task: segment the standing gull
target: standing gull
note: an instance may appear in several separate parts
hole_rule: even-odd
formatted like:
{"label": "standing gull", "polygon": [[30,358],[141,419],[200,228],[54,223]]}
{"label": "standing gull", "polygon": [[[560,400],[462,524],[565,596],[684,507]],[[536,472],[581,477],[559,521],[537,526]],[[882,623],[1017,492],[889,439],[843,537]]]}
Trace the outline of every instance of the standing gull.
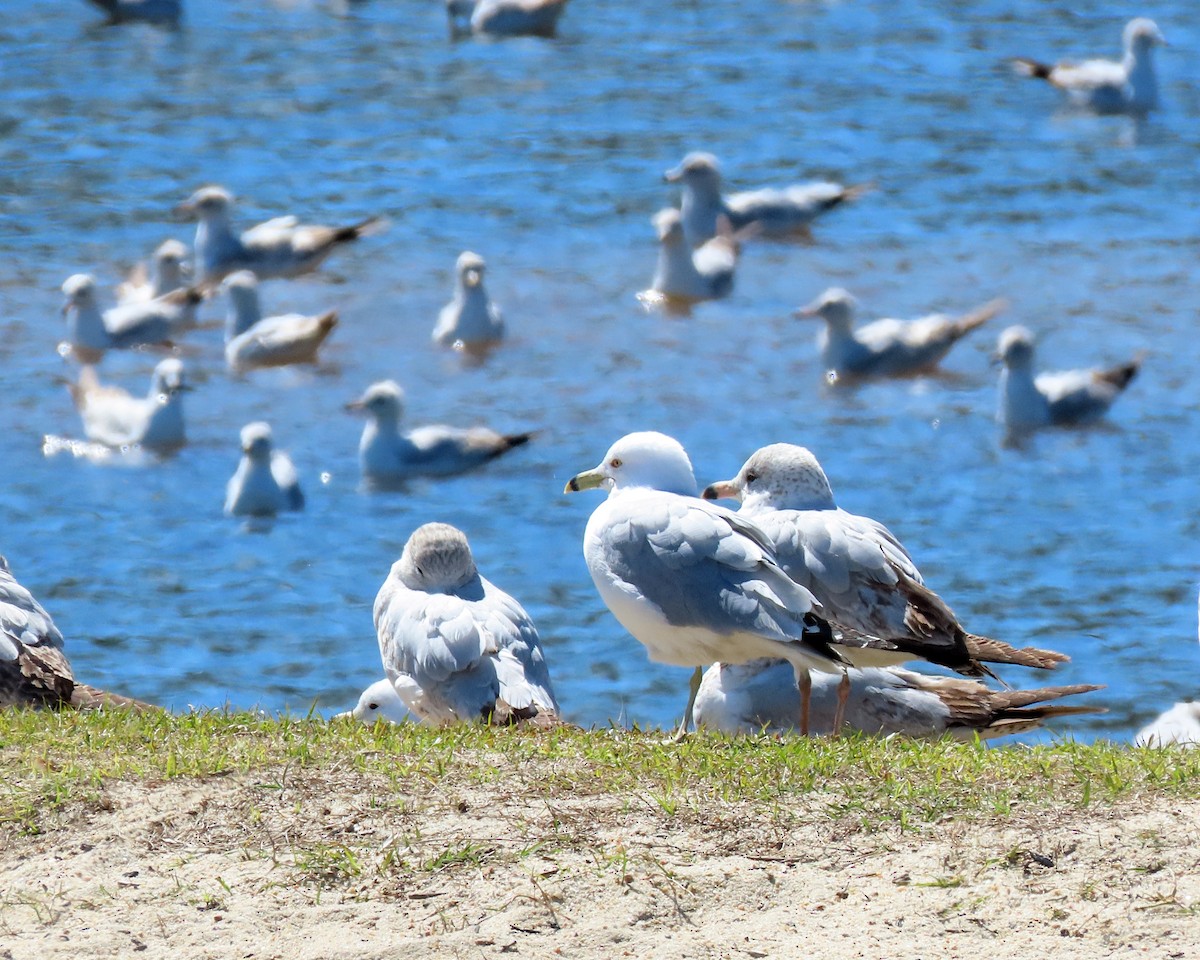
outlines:
{"label": "standing gull", "polygon": [[856,299],[843,289],[831,287],[815,301],[794,314],[799,317],[820,317],[826,324],[819,340],[824,368],[842,378],[881,376],[911,376],[932,372],[957,341],[992,318],[1007,306],[1006,301],[997,298],[961,316],[934,314],[913,320],[881,319],[855,330],[854,326]]}
{"label": "standing gull", "polygon": [[427,523],[415,530],[375,598],[374,619],[385,673],[410,711],[421,720],[435,724],[482,720],[491,724],[557,716],[558,710],[536,629],[520,603],[478,573],[466,536],[458,528],[442,523]]}
{"label": "standing gull", "polygon": [[154,299],[129,303],[102,311],[97,303],[95,279],[90,275],[77,273],[63,282],[62,289],[67,298],[62,311],[67,318],[68,338],[72,354],[82,363],[97,363],[107,349],[128,349],[147,345],[168,346],[177,338],[195,327],[197,306],[204,298],[199,288],[180,288]]}
{"label": "standing gull", "polygon": [[339,322],[336,311],[330,311],[314,316],[288,314],[262,318],[257,279],[252,271],[239,270],[226,277],[220,288],[231,298],[226,323],[226,359],[228,367],[236,373],[251,369],[317,362],[317,351]]}
{"label": "standing gull", "polygon": [[445,0],[452,34],[459,35],[472,33],[494,36],[530,36],[551,37],[555,35],[558,20],[565,8],[567,0]]}
{"label": "standing gull", "polygon": [[266,422],[254,422],[242,428],[240,438],[243,455],[236,471],[228,482],[224,510],[227,515],[238,516],[272,517],[282,511],[298,511],[304,508],[304,499],[293,462],[283,452],[273,450],[271,428]]}
{"label": "standing gull", "polygon": [[571,478],[565,492],[607,487],[608,496],[591,515],[584,536],[584,557],[602,600],[624,628],[645,646],[652,661],[695,667],[679,735],[688,731],[703,666],[717,661],[740,662],[761,657],[783,657],[793,665],[798,684],[808,677],[809,669],[840,673],[849,662],[829,645],[830,626],[815,615],[819,607],[811,592],[794,582],[777,563],[768,537],[751,520],[698,498],[692,466],[681,444],[658,432],[629,433],[613,445],[598,466]]}
{"label": "standing gull", "polygon": [[112,447],[128,447],[136,445],[165,452],[178,448],[186,442],[184,425],[182,393],[190,388],[186,381],[182,362],[176,358],[168,358],[159,362],[153,373],[147,397],[134,397],[121,388],[101,384],[93,368],[85,367],[81,370],[78,383],[68,386],[82,419],[86,436],[91,440]]}
{"label": "standing gull", "polygon": [[117,299],[120,304],[139,303],[158,298],[186,285],[188,268],[187,263],[190,253],[186,245],[175,239],[168,239],[158,246],[152,256],[148,268],[143,262],[137,265],[126,280],[117,287]]}
{"label": "standing gull", "polygon": [[662,303],[670,309],[686,309],[696,303],[725,297],[732,291],[735,271],[740,251],[739,239],[726,230],[694,250],[686,241],[679,212],[672,209],[664,209],[653,218],[660,246],[656,268],[650,290],[638,295],[644,303]]}
{"label": "standing gull", "polygon": [[483,284],[485,260],[477,254],[467,251],[459,256],[456,263],[456,286],[453,300],[442,308],[432,335],[434,342],[444,346],[450,346],[468,353],[483,353],[500,342],[504,335],[504,323],[499,308],[489,299]]}

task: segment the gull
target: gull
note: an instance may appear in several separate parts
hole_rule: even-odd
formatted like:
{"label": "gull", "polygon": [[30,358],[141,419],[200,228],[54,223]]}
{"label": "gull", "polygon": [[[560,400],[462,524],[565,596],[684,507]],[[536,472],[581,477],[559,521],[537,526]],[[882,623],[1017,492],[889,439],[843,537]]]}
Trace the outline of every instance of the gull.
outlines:
{"label": "gull", "polygon": [[373,613],[385,673],[409,710],[421,720],[433,724],[481,720],[491,723],[506,723],[559,713],[537,632],[531,619],[517,601],[478,573],[465,533],[446,523],[426,523],[413,532],[376,597]]}
{"label": "gull", "polygon": [[207,186],[198,190],[180,206],[180,212],[199,220],[194,243],[197,281],[216,283],[235,270],[246,269],[254,271],[260,279],[297,276],[315,270],[337,246],[370,234],[381,228],[383,222],[377,217],[371,217],[353,225],[342,227],[302,225],[295,216],[283,216],[266,221],[238,234],[233,230],[230,217],[234,196],[220,186]]}
{"label": "gull", "polygon": [[86,274],[75,274],[63,282],[62,289],[67,298],[62,310],[68,322],[68,340],[72,354],[85,364],[98,363],[107,349],[128,349],[145,345],[170,346],[173,340],[196,326],[196,309],[205,296],[199,288],[180,288],[155,299],[125,304],[102,311],[97,303],[95,278]]}
{"label": "gull", "polygon": [[359,455],[362,475],[368,485],[382,487],[399,484],[415,476],[446,476],[473,469],[529,441],[531,433],[501,434],[485,427],[461,428],[439,425],[426,425],[402,434],[399,427],[404,408],[404,392],[395,381],[387,380],[370,385],[360,398],[347,404],[345,409],[364,412],[369,416],[360,440]]}
{"label": "gull", "polygon": [[1101,418],[1138,372],[1141,362],[1140,355],[1130,361],[1107,369],[1082,369],[1034,374],[1034,336],[1024,326],[1014,326],[1004,330],[999,339],[996,358],[1004,365],[1000,375],[1000,404],[998,418],[1010,438],[1045,426],[1088,424]]}
{"label": "gull", "polygon": [[239,270],[228,275],[219,288],[230,296],[230,306],[226,323],[226,362],[231,371],[240,372],[249,369],[317,362],[317,350],[339,322],[336,311],[328,311],[316,316],[289,314],[262,318],[257,279],[253,271]]}
{"label": "gull", "polygon": [[770,188],[722,196],[719,164],[712,154],[701,152],[688,153],[679,165],[663,174],[665,181],[682,184],[681,217],[688,244],[693,247],[701,245],[718,234],[718,223],[723,216],[735,231],[753,226],[757,235],[770,238],[794,236],[810,237],[810,224],[815,218],[845,202],[856,199],[870,188],[869,184],[849,187],[833,182],[813,182],[780,189]]}
{"label": "gull", "polygon": [[105,12],[108,16],[109,23],[115,24],[137,22],[151,23],[161,25],[177,25],[183,14],[183,0],[89,0],[92,4]]}
{"label": "gull", "polygon": [[1064,62],[1053,66],[1025,58],[1016,58],[1012,61],[1017,73],[1047,81],[1067,94],[1073,104],[1103,114],[1125,113],[1143,116],[1158,106],[1158,88],[1153,55],[1154,47],[1167,41],[1153,20],[1138,17],[1128,22],[1123,31],[1124,56],[1120,62],[1096,59],[1075,63]]}
{"label": "gull", "polygon": [[186,285],[187,263],[190,253],[186,245],[175,239],[168,239],[158,246],[152,256],[149,267],[142,263],[137,265],[126,280],[117,287],[117,299],[120,304],[145,302],[165,295]]}
{"label": "gull", "polygon": [[[870,734],[936,738],[945,734],[959,740],[988,739],[1036,730],[1047,720],[1061,716],[1104,712],[1104,708],[1071,704],[1045,703],[1103,688],[1087,684],[1020,690],[994,691],[975,681],[957,678],[928,676],[894,667],[849,670],[850,690],[845,719],[850,729]],[[705,671],[695,705],[696,725],[727,733],[786,732],[799,728],[800,704],[791,666],[784,660],[760,659],[741,664],[715,664]],[[832,733],[837,697],[835,678],[828,675],[813,677],[811,732],[819,734]]]}
{"label": "gull", "polygon": [[468,251],[459,256],[456,263],[456,286],[453,300],[442,308],[432,335],[435,343],[472,353],[482,353],[500,342],[504,335],[504,324],[500,309],[488,298],[483,285],[485,262],[478,254]]}
{"label": "gull", "polygon": [[732,291],[735,270],[741,248],[737,238],[728,229],[694,250],[686,241],[679,212],[671,208],[659,212],[652,221],[657,231],[660,246],[656,268],[650,290],[638,295],[644,303],[663,303],[670,308],[687,308],[696,303],[725,297]]}
{"label": "gull", "polygon": [[993,300],[961,316],[934,314],[913,320],[881,319],[855,330],[854,323],[857,300],[844,289],[831,287],[812,303],[796,311],[796,317],[819,317],[826,322],[820,338],[823,366],[841,378],[880,376],[910,376],[932,372],[957,341],[1002,311],[1008,303],[1001,299]]}
{"label": "gull", "polygon": [[445,0],[452,34],[457,35],[472,33],[494,36],[519,36],[530,35],[550,38],[555,35],[558,21],[568,0]]}
{"label": "gull", "polygon": [[385,678],[372,684],[363,691],[353,710],[337,714],[333,718],[352,718],[366,725],[372,725],[379,721],[395,724],[401,723],[410,718],[410,713],[390,680]]}
{"label": "gull", "polygon": [[240,439],[243,456],[236,471],[228,482],[224,512],[231,516],[270,517],[281,511],[298,511],[304,508],[304,498],[293,463],[283,452],[272,449],[272,433],[268,423],[257,421],[242,427]]}
{"label": "gull", "polygon": [[793,581],[779,565],[767,535],[748,518],[698,498],[691,461],[677,440],[657,432],[637,432],[617,440],[597,467],[572,477],[564,492],[608,488],[608,496],[589,517],[583,543],[585,560],[602,600],[622,626],[646,647],[652,661],[695,667],[679,736],[688,731],[703,666],[716,661],[739,662],[766,656],[787,658],[801,684],[811,670],[841,673],[850,661],[830,646],[830,626],[817,615],[819,605],[811,592]]}
{"label": "gull", "polygon": [[1193,747],[1200,744],[1200,702],[1179,702],[1138,731],[1135,737],[1135,744],[1144,747],[1165,746],[1169,744],[1177,744],[1188,747]]}
{"label": "gull", "polygon": [[148,395],[143,398],[133,396],[121,388],[101,384],[93,368],[88,366],[81,369],[78,382],[68,386],[82,419],[86,436],[91,440],[112,447],[128,447],[136,445],[167,452],[186,443],[183,414],[182,393],[191,389],[186,381],[182,361],[173,357],[160,361],[154,370]]}

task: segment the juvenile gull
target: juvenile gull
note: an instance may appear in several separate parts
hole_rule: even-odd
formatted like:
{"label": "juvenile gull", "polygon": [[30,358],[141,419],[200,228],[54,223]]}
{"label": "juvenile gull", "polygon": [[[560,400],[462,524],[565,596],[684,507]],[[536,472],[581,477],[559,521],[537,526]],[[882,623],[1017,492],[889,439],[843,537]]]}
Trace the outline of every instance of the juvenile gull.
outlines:
{"label": "juvenile gull", "polygon": [[618,439],[598,466],[571,478],[565,492],[607,487],[608,495],[589,518],[583,542],[585,560],[602,600],[624,628],[646,647],[652,661],[695,667],[679,735],[688,730],[703,666],[716,661],[740,662],[764,656],[785,658],[792,664],[799,684],[811,669],[841,674],[849,661],[831,647],[829,625],[815,615],[820,607],[810,591],[791,580],[777,562],[767,535],[748,518],[697,498],[691,462],[679,442],[658,432],[639,432]]}
{"label": "juvenile gull", "polygon": [[810,224],[819,216],[845,202],[856,199],[870,187],[863,185],[848,187],[832,182],[813,182],[780,189],[769,188],[723,196],[718,162],[712,154],[701,152],[688,153],[679,165],[663,174],[665,181],[682,185],[681,216],[688,245],[699,246],[717,235],[719,222],[723,216],[735,231],[752,226],[756,235],[771,238],[794,236],[810,237]]}
{"label": "juvenile gull", "polygon": [[1000,402],[998,418],[1008,437],[1015,437],[1046,426],[1078,425],[1091,423],[1101,418],[1138,372],[1141,362],[1140,357],[1107,369],[1082,369],[1034,374],[1034,336],[1024,326],[1014,326],[1004,330],[999,339],[997,355],[1003,366],[1000,375]]}
{"label": "juvenile gull", "polygon": [[194,244],[197,281],[216,283],[235,270],[250,269],[261,279],[296,276],[315,270],[336,247],[378,230],[383,222],[377,217],[371,217],[350,226],[340,227],[304,225],[294,216],[276,217],[237,234],[231,225],[232,194],[218,186],[207,186],[198,190],[180,206],[180,211],[198,220]]}
{"label": "juvenile gull", "polygon": [[336,714],[334,718],[352,718],[366,725],[372,725],[381,720],[388,723],[397,724],[409,719],[411,715],[390,680],[385,678],[372,684],[363,691],[355,707],[350,711]]}
{"label": "juvenile gull", "polygon": [[880,319],[858,329],[854,327],[856,299],[843,289],[831,287],[812,303],[794,313],[799,317],[819,317],[826,323],[819,339],[825,369],[845,378],[879,376],[912,376],[933,371],[957,341],[995,316],[1008,305],[1003,299],[993,300],[961,316],[933,314],[914,320]]}
{"label": "juvenile gull", "polygon": [[317,362],[317,350],[338,324],[337,312],[331,310],[314,317],[295,313],[263,318],[258,291],[258,282],[254,272],[240,269],[227,276],[221,286],[221,291],[228,294],[230,302],[225,331],[226,345],[225,354],[228,367],[236,373],[251,369]]}
{"label": "juvenile gull", "polygon": [[109,22],[114,24],[140,22],[169,26],[177,25],[183,14],[183,0],[89,0],[92,4],[105,12]]}
{"label": "juvenile gull", "polygon": [[679,212],[671,208],[659,212],[653,220],[660,244],[656,268],[650,290],[638,296],[646,303],[662,302],[669,308],[687,308],[696,303],[725,297],[732,291],[735,271],[740,251],[738,239],[727,230],[694,250],[686,241]]}
{"label": "juvenile gull", "polygon": [[467,251],[459,256],[456,263],[456,286],[453,300],[442,308],[432,335],[434,342],[470,353],[483,353],[500,342],[504,335],[504,324],[500,310],[488,297],[483,284],[485,261],[477,254]]}
{"label": "juvenile gull", "polygon": [[227,515],[264,517],[275,516],[278,512],[303,510],[304,500],[294,465],[284,452],[273,450],[270,424],[261,421],[251,423],[242,428],[240,438],[243,455],[236,471],[228,482],[224,510]]}
{"label": "juvenile gull", "polygon": [[158,246],[152,255],[149,266],[140,262],[131,272],[127,279],[117,287],[117,299],[120,304],[139,303],[155,299],[187,285],[189,250],[186,245],[177,240],[169,239]]}
{"label": "juvenile gull", "polygon": [[[894,667],[848,670],[851,687],[844,721],[850,729],[869,734],[936,737],[948,734],[958,740],[987,739],[1035,730],[1048,720],[1060,716],[1105,712],[1103,707],[1045,702],[1100,689],[1099,685],[1074,685],[1022,690],[991,691],[981,683],[965,679],[928,676]],[[741,664],[715,664],[705,671],[695,705],[696,725],[728,733],[785,732],[799,729],[800,702],[792,669],[785,660],[760,659]],[[833,733],[838,680],[829,675],[814,676],[809,732],[816,734]]]}
{"label": "juvenile gull", "polygon": [[491,723],[506,723],[559,713],[535,626],[520,603],[478,573],[466,536],[458,528],[442,523],[427,523],[414,531],[376,597],[374,619],[385,673],[409,710],[422,721],[435,724],[481,720]]}
{"label": "juvenile gull", "polygon": [[568,0],[445,0],[452,33],[457,35],[471,33],[495,36],[519,36],[526,35],[551,37],[555,35],[558,21]]}
{"label": "juvenile gull", "polygon": [[164,452],[180,447],[186,442],[183,412],[182,393],[190,388],[186,381],[182,361],[172,357],[159,362],[153,373],[149,392],[146,397],[135,397],[119,387],[102,385],[92,367],[81,368],[78,383],[68,386],[82,420],[86,436],[91,440],[112,447],[126,447],[135,445]]}
{"label": "juvenile gull", "polygon": [[459,428],[441,425],[426,425],[402,434],[399,426],[404,408],[404,393],[396,381],[388,380],[370,385],[360,398],[346,405],[349,410],[366,412],[368,419],[360,440],[359,455],[363,479],[371,486],[395,485],[416,476],[446,476],[473,469],[529,441],[531,433],[503,435],[485,427]]}
{"label": "juvenile gull", "polygon": [[96,282],[90,274],[75,274],[62,284],[62,291],[68,297],[62,309],[68,323],[68,340],[73,355],[83,364],[98,363],[107,349],[128,349],[146,345],[169,346],[172,341],[195,327],[197,306],[204,298],[199,288],[180,288],[155,299],[125,304],[101,311],[96,299]]}
{"label": "juvenile gull", "polygon": [[1154,21],[1146,18],[1135,18],[1126,25],[1123,32],[1124,55],[1120,62],[1097,59],[1088,60],[1078,63],[1063,62],[1053,66],[1025,58],[1015,58],[1013,64],[1018,73],[1047,81],[1065,92],[1073,104],[1103,114],[1127,113],[1142,116],[1158,106],[1158,87],[1153,56],[1154,46],[1167,43]]}

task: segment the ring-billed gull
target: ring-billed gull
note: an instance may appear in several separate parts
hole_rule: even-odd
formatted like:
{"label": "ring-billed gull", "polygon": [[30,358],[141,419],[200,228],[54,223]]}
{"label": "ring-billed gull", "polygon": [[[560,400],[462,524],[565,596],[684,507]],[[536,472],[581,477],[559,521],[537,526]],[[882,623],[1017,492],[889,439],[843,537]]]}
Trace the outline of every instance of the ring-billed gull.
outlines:
{"label": "ring-billed gull", "polygon": [[648,304],[661,303],[671,309],[685,309],[696,303],[725,297],[732,291],[735,271],[740,251],[740,244],[736,236],[726,230],[694,250],[686,241],[679,212],[672,209],[663,209],[653,219],[659,242],[658,259],[650,290],[639,294],[639,299]]}
{"label": "ring-billed gull", "polygon": [[725,217],[735,231],[753,226],[757,236],[777,238],[792,236],[808,237],[811,223],[815,218],[845,202],[856,199],[870,188],[868,184],[848,187],[832,182],[813,182],[780,189],[769,188],[723,196],[718,162],[711,153],[694,152],[688,154],[679,165],[663,174],[665,181],[682,184],[681,211],[683,228],[690,246],[699,246],[717,235],[720,218]]}
{"label": "ring-billed gull", "polygon": [[572,477],[565,492],[608,487],[608,495],[589,518],[583,541],[585,561],[603,601],[623,627],[646,647],[652,661],[695,667],[679,735],[688,730],[703,666],[719,661],[740,662],[765,656],[786,658],[794,667],[798,684],[804,683],[810,668],[840,674],[849,661],[831,647],[829,625],[815,614],[819,606],[812,593],[792,580],[778,564],[768,536],[749,519],[697,498],[692,464],[682,446],[672,438],[657,432],[638,432],[619,439],[597,467]]}
{"label": "ring-billed gull", "polygon": [[139,263],[130,273],[129,277],[117,287],[117,299],[120,304],[144,302],[163,296],[179,288],[187,286],[190,252],[186,245],[175,239],[167,239],[155,249],[149,264]]}
{"label": "ring-billed gull", "polygon": [[105,12],[109,22],[114,24],[139,22],[170,26],[178,24],[183,14],[183,0],[89,0],[92,4]]}
{"label": "ring-billed gull", "polygon": [[452,34],[474,33],[495,36],[532,36],[551,37],[555,35],[558,21],[568,0],[445,0]]}
{"label": "ring-billed gull", "polygon": [[1034,336],[1024,326],[1013,326],[1005,330],[999,338],[997,358],[1003,365],[1000,375],[1000,403],[998,419],[1010,438],[1047,426],[1088,424],[1101,418],[1138,372],[1141,361],[1140,357],[1107,369],[1082,369],[1034,374]]}
{"label": "ring-billed gull", "polygon": [[82,419],[86,436],[91,440],[112,447],[128,447],[136,445],[164,452],[180,447],[186,442],[182,395],[191,388],[186,381],[183,363],[177,358],[171,357],[160,361],[154,370],[148,395],[144,397],[135,397],[119,387],[101,384],[93,367],[81,368],[78,382],[68,386]]}
{"label": "ring-billed gull", "polygon": [[231,222],[232,194],[220,186],[207,186],[198,190],[179,207],[180,211],[198,220],[194,244],[197,281],[215,283],[234,270],[250,269],[261,279],[297,276],[314,270],[339,246],[375,232],[383,225],[379,217],[371,217],[349,226],[333,227],[301,224],[296,216],[281,216],[259,224],[239,234],[234,231]]}
{"label": "ring-billed gull", "polygon": [[459,428],[441,425],[426,425],[402,434],[399,426],[404,410],[404,392],[395,381],[387,380],[370,385],[359,399],[345,405],[348,410],[365,412],[368,417],[359,445],[360,466],[364,480],[371,486],[385,486],[399,484],[415,476],[445,476],[463,472],[479,466],[530,440],[531,433],[501,434],[485,427]]}
{"label": "ring-billed gull", "polygon": [[[1105,712],[1103,707],[1046,702],[1103,688],[1085,684],[1022,690],[992,691],[979,682],[958,678],[928,676],[894,667],[849,670],[850,689],[844,721],[850,729],[870,734],[936,737],[947,734],[959,740],[987,739],[1035,730],[1048,720],[1060,716]],[[785,732],[799,729],[800,704],[792,669],[784,660],[761,659],[742,664],[715,664],[705,671],[695,705],[696,725],[728,733]],[[838,680],[831,675],[814,676],[810,714],[811,734],[833,733]]]}
{"label": "ring-billed gull", "polygon": [[914,320],[880,319],[858,329],[854,327],[856,299],[843,288],[830,288],[812,303],[796,311],[796,317],[819,317],[826,323],[819,339],[824,367],[839,378],[882,376],[913,376],[932,371],[958,340],[995,316],[1007,306],[1007,301],[996,299],[960,316],[933,314]]}
{"label": "ring-billed gull", "polygon": [[228,294],[230,302],[226,323],[226,361],[230,369],[237,372],[258,368],[317,362],[317,350],[338,324],[337,312],[332,310],[316,316],[289,314],[263,318],[258,291],[258,282],[254,272],[241,270],[228,275],[221,285],[221,291]]}
{"label": "ring-billed gull", "polygon": [[293,463],[285,453],[273,449],[271,428],[266,422],[252,422],[241,429],[240,437],[241,449],[243,454],[236,471],[228,482],[224,510],[227,515],[265,517],[273,516],[282,511],[298,511],[304,508],[304,498]]}
{"label": "ring-billed gull", "polygon": [[465,534],[445,523],[426,523],[413,532],[376,597],[374,619],[385,673],[410,711],[421,720],[435,724],[468,721],[505,723],[558,713],[558,708],[536,629],[528,614],[516,600],[479,574]]}
{"label": "ring-billed gull", "polygon": [[129,303],[101,311],[96,298],[96,282],[90,274],[75,274],[62,284],[62,291],[68,297],[61,311],[67,317],[68,339],[72,354],[82,363],[97,363],[107,349],[128,349],[146,345],[170,346],[172,341],[196,326],[196,310],[204,296],[199,288],[179,288],[163,296],[151,300]]}
{"label": "ring-billed gull", "polygon": [[434,342],[470,353],[485,352],[504,338],[504,324],[500,310],[488,297],[483,284],[485,260],[477,254],[467,251],[459,256],[456,263],[456,286],[453,300],[442,308],[432,335]]}
{"label": "ring-billed gull", "polygon": [[1046,80],[1066,93],[1073,104],[1105,114],[1124,113],[1144,115],[1158,106],[1158,88],[1153,52],[1155,45],[1166,44],[1166,40],[1154,21],[1146,18],[1135,18],[1127,23],[1123,32],[1124,55],[1120,62],[1096,59],[1076,63],[1064,62],[1052,66],[1031,59],[1017,58],[1013,60],[1014,68],[1023,75]]}
{"label": "ring-billed gull", "polygon": [[385,678],[372,684],[363,691],[355,707],[350,711],[336,714],[334,718],[352,718],[366,725],[372,725],[379,721],[396,724],[411,718],[410,713],[390,680]]}

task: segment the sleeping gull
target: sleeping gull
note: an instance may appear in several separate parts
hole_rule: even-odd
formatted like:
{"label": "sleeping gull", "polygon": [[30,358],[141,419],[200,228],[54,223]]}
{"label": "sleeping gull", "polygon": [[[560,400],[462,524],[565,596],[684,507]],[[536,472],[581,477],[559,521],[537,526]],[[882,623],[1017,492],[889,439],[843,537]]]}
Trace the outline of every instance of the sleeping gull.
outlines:
{"label": "sleeping gull", "polygon": [[108,22],[114,24],[140,22],[161,25],[177,25],[183,14],[183,0],[89,0],[92,4],[105,12],[108,16]]}
{"label": "sleeping gull", "polygon": [[240,438],[243,455],[236,471],[228,482],[224,510],[227,515],[238,516],[271,517],[282,511],[298,511],[304,508],[304,498],[293,463],[284,452],[273,450],[271,428],[266,422],[252,422],[241,429]]}
{"label": "sleeping gull", "polygon": [[568,0],[445,0],[452,34],[456,35],[472,33],[494,36],[527,36],[554,37],[558,21]]}
{"label": "sleeping gull", "polygon": [[719,220],[724,216],[735,231],[753,226],[756,235],[771,238],[794,236],[808,237],[810,225],[815,218],[847,201],[856,199],[870,187],[865,185],[850,187],[831,182],[813,182],[780,189],[765,189],[722,196],[720,171],[716,158],[708,153],[694,152],[688,154],[679,165],[663,174],[665,181],[682,184],[681,217],[688,244],[695,248],[717,235]]}
{"label": "sleeping gull", "polygon": [[434,342],[470,353],[483,353],[500,342],[504,335],[504,324],[500,310],[488,297],[483,284],[485,261],[477,254],[467,251],[459,256],[456,263],[456,286],[453,300],[442,308],[432,335]]}
{"label": "sleeping gull", "polygon": [[1002,299],[993,300],[961,316],[934,314],[913,320],[881,319],[855,330],[854,326],[856,299],[843,289],[830,287],[816,301],[794,313],[798,317],[820,317],[826,324],[819,339],[825,369],[840,378],[880,376],[910,376],[931,372],[957,341],[1002,311],[1008,304]]}
{"label": "sleeping gull", "polygon": [[618,439],[598,466],[571,478],[565,492],[608,487],[608,497],[592,512],[584,536],[584,556],[600,596],[621,625],[646,647],[652,661],[695,667],[679,736],[687,733],[703,666],[717,661],[740,662],[764,656],[787,658],[801,684],[810,669],[840,673],[849,661],[831,647],[829,625],[814,614],[820,607],[811,592],[795,583],[779,565],[766,534],[749,519],[698,498],[691,462],[679,442],[658,432],[639,432]]}
{"label": "sleeping gull", "polygon": [[252,271],[240,270],[228,275],[221,284],[221,291],[229,294],[230,304],[226,324],[226,359],[228,367],[236,373],[250,369],[317,362],[317,351],[338,323],[337,311],[329,311],[315,316],[288,314],[263,318],[258,292],[258,280]]}
{"label": "sleeping gull", "polygon": [[1107,369],[1082,369],[1034,374],[1034,336],[1024,326],[1014,326],[1004,330],[999,339],[997,355],[1003,366],[1000,376],[1000,404],[998,418],[1008,437],[1013,438],[1045,426],[1088,424],[1101,418],[1138,372],[1141,361],[1140,357]]}
{"label": "sleeping gull", "polygon": [[82,367],[78,382],[68,386],[82,420],[86,436],[91,440],[112,447],[130,447],[136,445],[161,451],[169,451],[186,443],[184,424],[182,394],[191,387],[186,383],[182,361],[172,357],[159,362],[153,373],[149,392],[146,397],[135,397],[119,387],[101,385],[93,367]]}
{"label": "sleeping gull", "polygon": [[198,190],[180,206],[180,211],[198,220],[194,245],[197,281],[215,283],[237,269],[253,270],[259,278],[293,277],[315,270],[336,247],[379,230],[383,222],[377,217],[371,217],[351,226],[339,227],[304,225],[294,216],[278,217],[257,225],[239,234],[234,232],[230,217],[234,196],[220,186],[207,186]]}
{"label": "sleeping gull", "polygon": [[96,299],[96,282],[90,274],[75,274],[62,284],[62,291],[68,297],[62,309],[67,318],[69,351],[82,363],[97,363],[107,349],[128,349],[146,345],[169,346],[173,340],[196,326],[196,309],[204,297],[199,288],[181,288],[154,299],[126,304],[101,311]]}
{"label": "sleeping gull", "polygon": [[1147,747],[1174,744],[1190,747],[1200,745],[1200,702],[1179,702],[1138,731],[1135,737],[1135,745]]}
{"label": "sleeping gull", "polygon": [[739,239],[726,230],[694,250],[686,243],[679,211],[665,208],[653,218],[660,245],[656,268],[650,290],[638,295],[641,301],[650,305],[661,303],[669,309],[685,310],[695,303],[726,297],[732,290],[735,270],[740,251]]}
{"label": "sleeping gull", "polygon": [[395,485],[416,476],[445,476],[473,469],[527,442],[533,436],[529,433],[503,435],[485,427],[461,428],[439,425],[422,426],[402,434],[399,425],[404,409],[404,392],[395,381],[387,380],[370,385],[360,398],[346,405],[348,410],[365,412],[368,418],[359,445],[360,464],[364,480],[371,487]]}
{"label": "sleeping gull", "polygon": [[444,523],[426,523],[413,532],[378,593],[374,606],[374,619],[385,673],[409,710],[419,719],[434,724],[483,720],[492,724],[557,716],[558,708],[535,627],[522,605],[478,573],[466,536],[459,529]]}
{"label": "sleeping gull", "polygon": [[117,287],[117,299],[120,304],[145,302],[162,296],[187,285],[188,261],[190,253],[186,245],[175,239],[168,239],[159,245],[154,252],[148,268],[143,262],[137,265],[126,280]]}
{"label": "sleeping gull", "polygon": [[1153,52],[1155,46],[1167,43],[1154,21],[1146,18],[1135,18],[1126,25],[1123,32],[1124,57],[1120,62],[1096,59],[1075,63],[1064,62],[1053,66],[1024,58],[1013,59],[1014,68],[1023,75],[1046,80],[1066,93],[1073,104],[1104,114],[1127,113],[1142,116],[1158,106],[1158,89]]}
{"label": "sleeping gull", "polygon": [[[1046,720],[1060,716],[1105,712],[1101,707],[1046,702],[1102,688],[1085,684],[1022,690],[992,691],[979,682],[957,678],[928,676],[894,667],[849,670],[850,690],[845,719],[848,728],[868,734],[936,737],[947,734],[958,740],[989,739],[1038,729]],[[785,660],[761,659],[742,664],[715,664],[705,671],[695,705],[696,725],[728,733],[785,732],[799,729],[800,703],[792,669]],[[811,733],[832,733],[837,696],[836,678],[826,675],[813,677]]]}

